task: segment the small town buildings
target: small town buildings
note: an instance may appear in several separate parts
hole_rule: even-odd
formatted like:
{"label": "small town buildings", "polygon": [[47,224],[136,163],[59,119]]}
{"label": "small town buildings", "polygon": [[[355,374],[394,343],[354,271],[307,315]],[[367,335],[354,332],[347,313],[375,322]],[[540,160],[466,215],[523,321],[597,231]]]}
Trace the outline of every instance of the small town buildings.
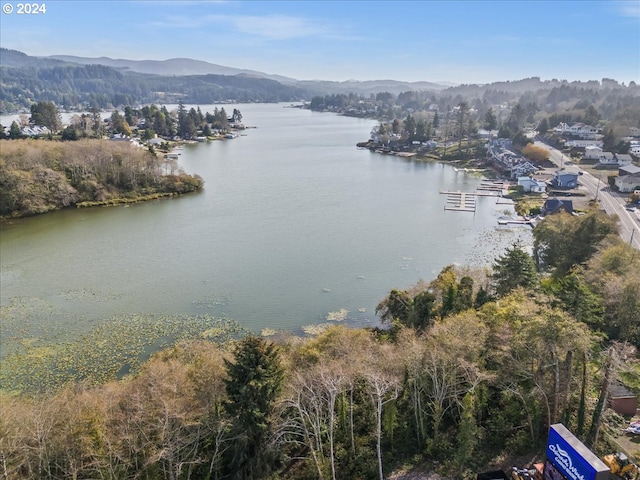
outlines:
{"label": "small town buildings", "polygon": [[599,132],[598,128],[593,126],[578,122],[571,125],[562,122],[553,129],[554,133],[573,137],[588,140],[595,140],[596,136]]}
{"label": "small town buildings", "polygon": [[541,208],[541,215],[543,216],[555,214],[562,212],[573,214],[573,205],[571,200],[561,200],[557,198],[550,198],[552,199],[547,199]]}
{"label": "small town buildings", "polygon": [[534,179],[529,176],[522,176],[518,178],[518,187],[522,187],[525,193],[544,193],[547,187],[546,182]]}
{"label": "small town buildings", "polygon": [[555,173],[553,178],[550,180],[549,185],[555,188],[570,189],[577,188],[578,184],[577,180],[579,175],[577,173],[569,172],[564,170],[560,170]]}
{"label": "small town buildings", "polygon": [[45,126],[40,126],[32,125],[30,126],[25,126],[21,128],[21,133],[23,136],[36,137],[43,135],[47,135],[52,132]]}

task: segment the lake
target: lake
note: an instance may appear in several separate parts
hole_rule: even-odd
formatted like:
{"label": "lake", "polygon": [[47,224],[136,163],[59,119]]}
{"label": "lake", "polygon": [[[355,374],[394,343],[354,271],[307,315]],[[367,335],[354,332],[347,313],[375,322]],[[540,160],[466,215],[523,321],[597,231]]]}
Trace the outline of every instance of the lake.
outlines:
{"label": "lake", "polygon": [[[350,325],[378,325],[374,309],[391,288],[407,288],[420,279],[430,280],[447,264],[487,265],[517,239],[531,244],[530,229],[497,227],[497,218],[512,207],[496,204],[496,198],[480,197],[476,213],[444,211],[446,199],[438,190],[474,191],[481,178],[440,163],[421,163],[356,148],[356,143],[367,139],[376,121],[346,117],[271,104],[225,105],[225,110],[241,109],[244,124],[254,126],[235,139],[188,145],[179,150],[181,168],[204,177],[205,189],[200,193],[123,207],[66,210],[4,224],[0,241],[0,299],[5,315],[26,315],[31,334],[67,336],[82,332],[115,315],[144,313],[228,315],[256,333],[265,327],[299,332],[302,326],[325,322],[330,312]],[[202,105],[203,113],[215,107]]]}

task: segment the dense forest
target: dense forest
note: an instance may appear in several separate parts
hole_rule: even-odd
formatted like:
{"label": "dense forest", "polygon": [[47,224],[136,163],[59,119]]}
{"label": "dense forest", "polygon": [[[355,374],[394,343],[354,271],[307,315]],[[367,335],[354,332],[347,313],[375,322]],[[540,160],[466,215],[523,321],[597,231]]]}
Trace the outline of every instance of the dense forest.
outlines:
{"label": "dense forest", "polygon": [[[635,350],[640,344],[640,256],[619,238],[614,219],[594,210],[580,217],[561,213],[547,218],[534,230],[535,244],[532,256],[517,244],[504,251],[487,271],[449,265],[433,280],[390,292],[377,308],[383,327],[368,330],[331,326],[315,336],[301,338],[283,333],[274,341],[246,334],[227,341],[185,340],[157,353],[139,369],[118,381],[94,381],[90,372],[42,392],[10,386],[11,375],[4,369],[0,422],[0,457],[6,478],[101,478],[384,479],[393,471],[417,464],[453,478],[475,478],[475,472],[504,464],[522,453],[533,459],[545,442],[548,425],[561,421],[597,452],[612,451],[609,425],[617,419],[604,409],[608,387],[619,378],[636,390],[640,385]],[[38,353],[15,352],[7,365],[24,364],[25,372],[49,367],[37,361]],[[52,355],[64,365],[72,361],[68,353]],[[202,325],[209,333],[222,328]],[[127,321],[121,328],[135,328]]]}
{"label": "dense forest", "polygon": [[116,142],[98,139],[86,139],[73,142],[56,142],[44,140],[1,140],[0,157],[0,216],[20,216],[36,214],[71,206],[110,205],[196,191],[202,188],[203,182],[200,177],[186,174],[178,168],[175,161],[169,161],[145,149],[137,149],[130,146],[129,142]]}

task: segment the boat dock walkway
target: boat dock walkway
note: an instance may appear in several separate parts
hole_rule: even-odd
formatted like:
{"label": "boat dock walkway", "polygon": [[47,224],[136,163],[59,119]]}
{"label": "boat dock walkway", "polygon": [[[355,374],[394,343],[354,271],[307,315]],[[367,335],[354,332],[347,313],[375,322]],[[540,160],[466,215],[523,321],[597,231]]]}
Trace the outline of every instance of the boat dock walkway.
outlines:
{"label": "boat dock walkway", "polygon": [[443,191],[439,192],[448,196],[445,207],[445,210],[460,211],[475,212],[476,208],[476,194],[468,192],[458,192]]}

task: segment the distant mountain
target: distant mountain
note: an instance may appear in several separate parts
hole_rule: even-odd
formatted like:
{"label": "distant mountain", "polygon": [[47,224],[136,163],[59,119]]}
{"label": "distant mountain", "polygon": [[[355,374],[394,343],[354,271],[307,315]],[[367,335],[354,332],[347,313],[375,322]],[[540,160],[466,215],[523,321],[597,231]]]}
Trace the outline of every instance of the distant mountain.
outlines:
{"label": "distant mountain", "polygon": [[60,60],[66,62],[84,65],[104,65],[133,72],[166,76],[181,76],[204,75],[237,75],[242,74],[262,78],[266,78],[287,84],[296,83],[295,79],[277,75],[272,75],[257,71],[228,67],[197,60],[185,58],[175,58],[161,61],[151,60],[138,60],[114,59],[107,57],[92,58],[67,55],[55,55],[41,58]]}
{"label": "distant mountain", "polygon": [[185,58],[177,58],[160,61],[150,60],[137,60],[115,59],[107,57],[94,58],[65,55],[55,55],[44,58],[85,65],[99,64],[134,72],[167,76],[185,76],[213,74],[218,75],[246,75],[261,78],[267,78],[288,85],[293,85],[323,94],[352,93],[367,95],[373,93],[387,92],[396,94],[410,90],[429,90],[438,91],[456,85],[448,82],[436,83],[423,81],[419,82],[406,82],[391,80],[356,81],[352,80],[342,82],[317,80],[307,81],[301,81],[293,78],[256,71],[223,66],[207,62]]}
{"label": "distant mountain", "polygon": [[341,82],[312,80],[314,81],[298,81],[294,85],[310,90],[323,92],[327,94],[350,93],[365,95],[387,92],[397,95],[402,92],[411,91],[442,91],[450,86],[423,81],[421,82],[406,82],[391,80],[356,81],[352,80]]}
{"label": "distant mountain", "polygon": [[227,75],[216,74],[171,76],[135,72],[123,67],[116,68],[96,63],[82,64],[60,59],[31,57],[21,52],[0,48],[0,112],[10,112],[28,109],[32,103],[40,101],[51,101],[68,109],[94,107],[102,109],[121,106],[154,103],[168,104],[181,102],[193,104],[267,102],[291,102],[311,99],[314,93],[292,84],[285,84],[272,79],[247,74]]}

